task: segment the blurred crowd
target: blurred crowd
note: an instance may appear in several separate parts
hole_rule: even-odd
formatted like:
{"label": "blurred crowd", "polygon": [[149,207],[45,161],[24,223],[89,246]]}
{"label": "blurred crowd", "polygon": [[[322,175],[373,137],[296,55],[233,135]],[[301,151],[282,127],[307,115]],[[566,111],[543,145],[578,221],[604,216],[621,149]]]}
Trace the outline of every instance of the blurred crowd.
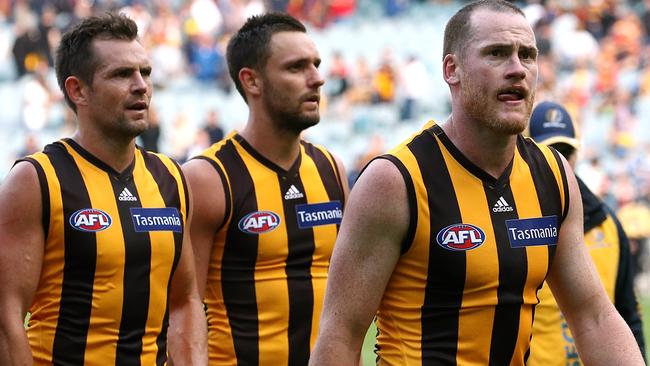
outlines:
{"label": "blurred crowd", "polygon": [[[314,30],[335,28],[347,20],[362,18],[376,10],[381,20],[408,16],[413,7],[426,7],[433,10],[457,6],[463,1],[366,0],[14,0],[0,0],[0,83],[19,86],[24,96],[18,113],[25,141],[12,158],[42,149],[44,130],[59,136],[69,135],[74,129],[74,118],[64,105],[53,75],[53,52],[61,34],[78,19],[94,13],[117,10],[127,14],[138,23],[143,44],[149,50],[154,65],[152,77],[156,90],[164,90],[179,80],[191,80],[194,87],[215,90],[224,95],[235,95],[224,57],[228,37],[250,16],[266,11],[286,11],[302,19]],[[619,213],[638,254],[648,246],[643,244],[650,235],[650,83],[650,0],[531,0],[520,3],[535,30],[539,49],[539,76],[537,100],[555,100],[565,105],[581,128],[582,144],[577,171],[594,191]],[[440,55],[424,60],[421,54],[405,53],[393,47],[386,47],[376,54],[348,53],[343,48],[320,53],[324,59],[323,115],[329,120],[350,120],[355,106],[368,108],[388,106],[395,111],[394,124],[420,125],[428,118],[445,118],[444,114],[427,116],[427,97],[445,85],[435,77]],[[174,116],[168,124],[163,123],[155,109],[151,113],[151,128],[139,141],[145,148],[157,151],[162,149],[181,162],[228,133],[222,121],[226,117],[216,107],[207,109],[196,122],[182,112]],[[384,136],[373,132],[373,120],[352,120],[352,133],[366,137],[367,144],[360,153],[348,158],[351,184],[360,169],[371,157],[385,150]],[[162,142],[160,138],[163,128],[171,128],[170,138]],[[448,98],[434,102],[447,109]]]}

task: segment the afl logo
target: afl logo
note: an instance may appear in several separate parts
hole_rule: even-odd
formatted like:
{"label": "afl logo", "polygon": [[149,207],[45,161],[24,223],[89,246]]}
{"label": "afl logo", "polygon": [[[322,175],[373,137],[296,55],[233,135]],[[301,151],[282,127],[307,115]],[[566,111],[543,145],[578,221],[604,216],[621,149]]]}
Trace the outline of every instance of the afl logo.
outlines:
{"label": "afl logo", "polygon": [[104,230],[111,226],[112,220],[108,214],[100,210],[88,208],[79,210],[72,214],[69,220],[70,225],[75,229],[86,232],[96,232]]}
{"label": "afl logo", "polygon": [[469,224],[453,224],[441,230],[436,236],[436,240],[439,245],[445,249],[455,251],[462,251],[474,249],[482,245],[485,240],[485,234],[479,227]]}
{"label": "afl logo", "polygon": [[280,225],[280,219],[278,215],[269,211],[257,211],[248,214],[241,219],[238,224],[238,228],[243,232],[250,234],[259,234],[271,231]]}

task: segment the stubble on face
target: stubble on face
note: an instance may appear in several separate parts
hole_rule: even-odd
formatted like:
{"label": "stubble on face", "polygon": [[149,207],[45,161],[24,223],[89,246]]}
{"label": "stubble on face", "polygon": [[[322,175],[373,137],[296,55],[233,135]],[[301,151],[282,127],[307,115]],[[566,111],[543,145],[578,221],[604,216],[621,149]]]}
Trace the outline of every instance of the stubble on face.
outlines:
{"label": "stubble on face", "polygon": [[489,98],[492,98],[490,91],[478,84],[472,81],[472,77],[465,74],[461,75],[461,98],[463,109],[466,115],[481,125],[495,132],[512,135],[518,134],[523,132],[527,126],[535,99],[535,93],[534,89],[530,91],[525,101],[525,114],[520,118],[515,119],[513,118],[507,119],[499,117],[499,110],[493,103],[489,103]]}
{"label": "stubble on face", "polygon": [[[482,56],[477,56],[478,50],[471,49],[463,50],[459,58],[461,68],[465,70],[460,75],[460,90],[461,104],[466,115],[477,123],[497,133],[513,135],[523,132],[527,126],[534,102],[537,72],[536,65],[526,64],[526,77],[519,81],[512,75],[503,80],[496,69],[486,68]],[[531,29],[527,26],[524,18],[517,14],[486,11],[482,11],[481,17],[472,16],[472,23],[476,22],[470,42],[477,44],[485,42],[494,34],[506,33],[508,38],[497,37],[488,42],[508,43],[512,42],[510,38],[514,33],[516,42],[523,40],[523,45],[534,44],[534,36]],[[527,85],[527,92],[521,101],[523,105],[515,109],[501,101],[497,95],[506,91],[514,83]],[[509,28],[504,31],[504,25],[495,29],[495,18],[501,19]],[[498,79],[490,78],[494,72]],[[532,40],[527,39],[529,33]],[[525,35],[522,39],[521,33]],[[500,68],[504,66],[494,66]]]}
{"label": "stubble on face", "polygon": [[[96,40],[94,45],[97,56],[101,61],[95,73],[90,87],[93,107],[91,113],[96,126],[108,137],[120,139],[132,139],[144,132],[149,126],[149,114],[148,107],[151,101],[152,88],[148,74],[151,69],[150,62],[144,48],[136,41],[108,40]],[[147,85],[139,92],[130,92],[133,74],[144,71],[146,75],[141,75]],[[118,77],[115,70],[130,70],[131,74],[127,77]],[[138,114],[133,117],[129,114]]]}
{"label": "stubble on face", "polygon": [[318,71],[314,69],[320,64],[320,58],[314,42],[304,33],[288,31],[274,34],[270,44],[270,56],[260,75],[263,87],[261,98],[264,108],[274,127],[279,131],[287,131],[297,134],[310,127],[320,122],[319,108],[320,88],[322,84]]}
{"label": "stubble on face", "polygon": [[318,110],[308,113],[301,110],[303,101],[290,95],[285,91],[277,88],[267,76],[263,75],[264,92],[262,97],[265,108],[271,119],[277,129],[287,131],[298,134],[304,130],[319,123],[320,117]]}

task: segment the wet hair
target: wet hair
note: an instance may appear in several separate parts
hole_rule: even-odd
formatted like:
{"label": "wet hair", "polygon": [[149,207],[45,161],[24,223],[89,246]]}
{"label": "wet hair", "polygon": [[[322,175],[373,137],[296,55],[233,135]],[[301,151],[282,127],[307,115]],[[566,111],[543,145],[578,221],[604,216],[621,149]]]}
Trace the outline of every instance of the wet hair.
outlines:
{"label": "wet hair", "polygon": [[63,35],[56,52],[56,71],[57,81],[64,95],[67,104],[76,112],[76,107],[65,90],[65,82],[68,77],[75,76],[90,86],[93,80],[94,73],[100,61],[96,57],[92,44],[95,39],[108,40],[120,40],[131,41],[137,39],[138,32],[136,23],[125,15],[114,13],[106,13],[101,15],[88,17],[84,19]]}
{"label": "wet hair", "polygon": [[476,10],[485,9],[505,13],[509,12],[519,14],[525,17],[523,11],[515,5],[507,1],[501,0],[478,0],[463,7],[454,14],[448,22],[445,28],[443,46],[443,59],[448,54],[458,54],[462,56],[468,42],[473,35],[473,30],[471,22],[471,16]]}
{"label": "wet hair", "polygon": [[279,32],[289,31],[306,33],[306,28],[302,23],[288,14],[271,12],[260,15],[250,17],[246,22],[233,36],[228,43],[226,55],[230,75],[238,91],[246,102],[246,97],[243,88],[239,79],[239,73],[242,68],[249,68],[257,70],[262,70],[270,56],[270,42],[273,35]]}

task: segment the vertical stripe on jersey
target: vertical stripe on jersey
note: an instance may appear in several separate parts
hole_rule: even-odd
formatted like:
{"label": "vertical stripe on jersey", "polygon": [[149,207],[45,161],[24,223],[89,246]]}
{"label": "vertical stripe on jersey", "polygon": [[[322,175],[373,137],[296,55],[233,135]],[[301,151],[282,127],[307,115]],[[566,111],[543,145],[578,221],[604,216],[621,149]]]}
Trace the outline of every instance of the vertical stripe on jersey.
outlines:
{"label": "vertical stripe on jersey", "polygon": [[486,184],[484,188],[488,203],[487,207],[490,207],[502,197],[507,201],[514,210],[510,212],[495,212],[489,209],[496,242],[499,269],[497,294],[498,302],[495,308],[494,320],[491,338],[489,365],[496,366],[509,365],[511,360],[518,337],[521,305],[523,301],[523,291],[527,276],[527,263],[526,250],[522,248],[512,249],[510,243],[504,221],[517,218],[517,207],[509,185],[502,191],[495,191]]}
{"label": "vertical stripe on jersey", "polygon": [[[418,222],[418,212],[417,197],[413,180],[408,169],[401,160],[392,155],[384,155],[377,158],[387,159],[392,162],[400,172],[405,182],[407,194],[407,200],[409,203],[409,223],[407,232],[401,245],[401,249],[400,253],[402,255],[408,251],[412,245]],[[407,157],[403,157],[404,160]]]}
{"label": "vertical stripe on jersey", "polygon": [[[530,349],[530,339],[532,335],[532,324],[534,317],[534,309],[538,301],[537,292],[541,287],[548,270],[549,260],[549,246],[530,246],[525,248],[528,260],[526,285],[523,294],[523,304],[520,315],[519,335],[512,360],[527,360]],[[521,155],[521,149],[518,147],[515,153],[513,168],[510,185],[516,206],[517,216],[521,218],[542,217],[541,205],[541,197],[534,183],[529,163],[525,161]],[[544,197],[545,200],[554,199],[550,197]]]}
{"label": "vertical stripe on jersey", "polygon": [[210,163],[218,174],[221,180],[225,196],[224,199],[225,206],[224,213],[224,219],[222,223],[217,227],[215,231],[220,231],[227,222],[232,210],[232,199],[231,194],[230,185],[226,176],[222,168],[218,163],[211,159],[204,156],[198,156],[194,159],[199,159]]}
{"label": "vertical stripe on jersey", "polygon": [[[531,173],[538,196],[544,199],[539,199],[542,216],[547,216],[554,215],[562,211],[564,216],[569,203],[568,191],[560,192],[559,183],[554,178],[555,174],[549,165],[551,156],[545,156],[540,148],[530,147],[528,155],[522,155],[523,158],[533,170]],[[562,187],[568,187],[564,170],[558,156],[553,152],[561,174],[562,182]],[[548,268],[551,268],[552,260],[557,246],[549,246]],[[564,203],[565,207],[559,207],[560,200],[554,198],[564,196]],[[518,140],[518,150],[525,151],[520,146],[526,142],[523,140]],[[564,217],[558,217],[558,223],[562,222]]]}
{"label": "vertical stripe on jersey", "polygon": [[139,365],[142,351],[142,339],[146,322],[147,322],[150,291],[149,274],[151,267],[151,243],[148,233],[136,232],[134,227],[130,209],[134,207],[142,207],[140,195],[136,186],[129,177],[120,179],[114,178],[110,180],[115,197],[126,187],[136,197],[137,201],[121,201],[118,205],[118,210],[125,242],[124,265],[124,295],[122,301],[122,315],[120,323],[120,330],[115,358],[116,365]]}
{"label": "vertical stripe on jersey", "polygon": [[320,178],[326,190],[330,200],[335,200],[340,197],[342,208],[344,204],[343,198],[341,193],[342,185],[337,166],[331,155],[328,156],[319,149],[312,145],[309,145],[303,142],[304,151],[314,162],[320,175]]}
{"label": "vertical stripe on jersey", "polygon": [[[52,351],[52,364],[83,365],[85,353],[86,339],[90,321],[94,277],[95,273],[97,246],[95,234],[83,232],[75,229],[68,222],[64,222],[65,252],[65,259],[59,316]],[[49,157],[61,185],[63,199],[63,206],[64,220],[74,213],[73,207],[83,207],[92,208],[89,195],[78,167],[71,158],[55,150]]]}
{"label": "vertical stripe on jersey", "polygon": [[[73,143],[65,143],[68,147],[68,153],[75,160],[76,164],[83,173],[83,178],[91,200],[92,207],[100,207],[112,218],[113,223],[108,229],[96,232],[97,255],[93,285],[93,295],[91,316],[88,332],[88,343],[93,342],[93,347],[86,347],[85,363],[89,364],[106,363],[115,363],[115,342],[118,337],[114,319],[118,319],[122,316],[123,291],[121,286],[116,286],[123,283],[124,249],[124,239],[121,221],[116,203],[115,194],[105,194],[113,191],[107,170],[99,168],[89,160],[93,157]],[[107,328],[112,330],[107,332]]]}
{"label": "vertical stripe on jersey", "polygon": [[[286,272],[289,297],[289,316],[288,329],[289,343],[288,347],[289,353],[288,366],[306,365],[309,359],[313,304],[313,289],[311,281],[311,272],[312,258],[315,249],[314,242],[314,234],[312,229],[299,229],[296,211],[294,205],[307,203],[306,194],[302,197],[290,200],[282,199],[287,236],[288,254],[286,260]],[[293,184],[301,192],[306,192],[301,179],[289,179],[285,176],[279,176],[278,182],[280,187],[280,192],[286,192]]]}
{"label": "vertical stripe on jersey", "polygon": [[[46,147],[47,153],[37,153],[32,157],[42,169],[47,180],[40,182],[48,192],[49,206],[45,207],[46,201],[42,210],[50,212],[48,223],[49,228],[45,235],[49,239],[46,243],[40,280],[45,286],[39,286],[34,296],[30,309],[31,315],[27,332],[28,337],[35,363],[43,362],[52,363],[52,352],[60,306],[64,267],[64,233],[65,227],[69,225],[60,215],[51,216],[52,212],[58,212],[63,210],[62,193],[60,182],[50,160],[50,155],[61,149]],[[46,308],[38,305],[45,302],[51,305]],[[47,265],[54,263],[57,265]]]}
{"label": "vertical stripe on jersey", "polygon": [[[484,189],[484,180],[494,180],[467,160],[453,146],[439,128],[434,130],[440,141],[438,145],[440,149],[456,195],[455,202],[460,212],[461,220],[449,224],[471,224],[481,229],[485,234],[485,241],[474,249],[458,252],[465,256],[465,266],[458,269],[465,276],[463,285],[458,322],[456,364],[462,365],[474,363],[485,358],[490,349],[491,333],[486,333],[485,337],[476,337],[476,329],[492,329],[494,325],[494,308],[490,306],[499,303],[497,294],[499,266],[494,230]],[[444,215],[446,207],[437,207],[431,222],[435,222],[435,215]],[[437,232],[432,232],[431,241],[435,240]],[[447,226],[436,225],[438,231]],[[468,169],[474,172],[468,175]],[[475,311],[481,307],[482,311]]]}
{"label": "vertical stripe on jersey", "polygon": [[49,229],[50,219],[50,198],[46,175],[43,168],[35,159],[31,158],[27,158],[22,161],[27,161],[32,164],[36,171],[40,185],[40,191],[42,199],[42,220],[43,230],[45,241],[47,241]]}
{"label": "vertical stripe on jersey", "polygon": [[113,190],[117,196],[126,186],[138,200],[134,201],[121,201],[118,206],[119,215],[123,228],[125,244],[125,258],[123,288],[123,302],[119,336],[116,353],[116,364],[123,365],[139,365],[145,326],[148,315],[148,309],[150,290],[149,274],[151,267],[151,243],[146,232],[135,232],[129,208],[136,207],[141,207],[141,199],[136,186],[130,179],[128,183],[115,179],[111,179]]}
{"label": "vertical stripe on jersey", "polygon": [[[180,168],[166,160],[171,166],[166,166],[159,156],[150,154],[136,154],[137,158],[144,157],[144,163],[151,176],[152,181],[157,183],[157,189],[162,197],[155,199],[151,196],[152,202],[142,201],[142,204],[151,207],[180,207],[179,212],[183,218],[183,231],[187,229],[185,225],[187,205],[187,193],[184,191],[186,200],[182,200],[179,196],[179,181],[170,173],[170,169],[178,172]],[[159,239],[163,244],[173,239],[173,248],[152,246],[152,251],[159,257],[164,257],[173,261],[169,272],[165,273],[158,272],[154,267],[151,273],[151,283],[157,283],[158,281],[167,282],[164,296],[168,301],[170,295],[172,279],[181,256],[183,240],[183,232],[150,232],[151,239],[157,244]],[[165,364],[167,356],[167,331],[169,323],[169,301],[164,304],[149,302],[149,319],[147,328],[155,328],[151,331],[160,331],[156,340],[157,352],[156,365],[161,366]],[[186,191],[187,185],[182,180],[181,184]],[[135,175],[136,184],[138,184],[139,176]]]}
{"label": "vertical stripe on jersey", "polygon": [[[424,185],[427,190],[430,213],[447,212],[444,217],[431,217],[431,235],[432,239],[429,245],[429,257],[427,281],[421,318],[422,328],[421,334],[422,358],[422,365],[431,365],[440,358],[442,354],[452,355],[456,353],[457,346],[455,342],[445,344],[444,340],[457,339],[458,331],[458,318],[460,305],[462,301],[465,278],[465,270],[458,270],[466,267],[465,252],[454,252],[444,249],[434,242],[439,228],[463,222],[457,203],[457,199],[450,180],[449,172],[435,167],[442,167],[446,165],[439,147],[433,135],[427,133],[408,144],[409,148],[417,158]],[[436,272],[447,273],[463,273],[459,276],[443,278],[435,276]],[[446,359],[449,365],[455,364],[455,359]]]}
{"label": "vertical stripe on jersey", "polygon": [[[235,351],[238,363],[242,365],[259,365],[259,344],[257,302],[255,288],[255,267],[258,250],[258,236],[244,233],[239,230],[235,229],[228,232],[223,251],[221,276],[223,297],[230,323]],[[230,141],[216,153],[216,157],[224,164],[224,168],[231,174],[230,180],[237,183],[231,185],[233,197],[243,197],[256,196],[255,188],[252,178],[247,170],[233,143]],[[257,212],[257,199],[244,200],[241,208],[242,212]],[[237,228],[238,222],[233,222],[233,227]],[[239,220],[239,216],[232,219]],[[238,204],[234,201],[233,206]]]}
{"label": "vertical stripe on jersey", "polygon": [[[307,203],[316,203],[340,200],[342,207],[344,199],[342,189],[335,163],[329,152],[318,149],[307,143],[303,143],[303,156],[298,173],[303,182],[304,193]],[[320,315],[322,311],[323,301],[326,285],[329,262],[338,230],[339,225],[323,225],[314,227],[309,231],[313,231],[313,240],[314,250],[311,258],[310,279],[313,297],[308,298],[312,306],[311,315],[311,332],[307,341],[311,350],[318,336]],[[326,178],[329,184],[322,183]]]}

